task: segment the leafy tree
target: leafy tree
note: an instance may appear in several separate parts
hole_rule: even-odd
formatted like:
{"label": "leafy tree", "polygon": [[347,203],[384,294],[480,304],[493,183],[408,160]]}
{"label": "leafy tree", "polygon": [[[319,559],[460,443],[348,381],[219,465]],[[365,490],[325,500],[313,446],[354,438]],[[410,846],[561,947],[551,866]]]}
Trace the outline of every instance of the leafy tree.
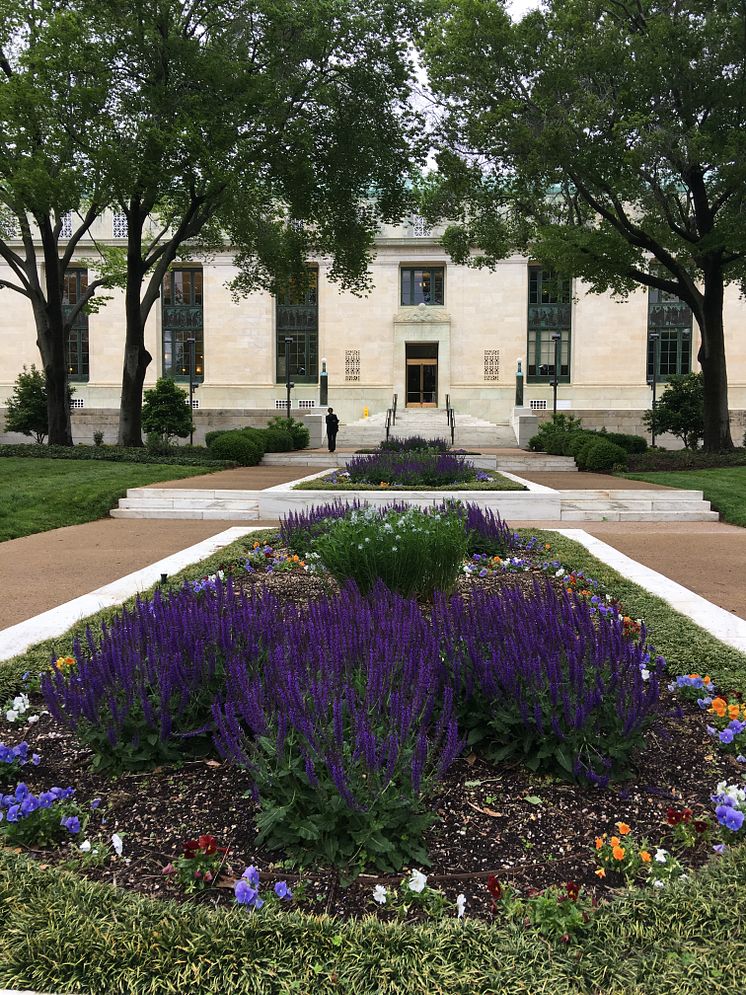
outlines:
{"label": "leafy tree", "polygon": [[22,372],[17,376],[11,396],[7,400],[7,411],[5,419],[5,430],[35,437],[38,444],[42,444],[47,434],[47,394],[44,374],[32,364],[29,370],[24,364]]}
{"label": "leafy tree", "polygon": [[703,377],[701,373],[671,377],[664,392],[656,403],[655,414],[648,410],[643,416],[643,421],[648,429],[652,429],[654,424],[656,435],[669,433],[681,439],[686,449],[696,449],[704,435],[704,392]]}
{"label": "leafy tree", "polygon": [[443,107],[438,132],[440,174],[425,190],[425,214],[456,219],[443,240],[455,260],[490,266],[515,250],[533,255],[562,273],[584,278],[592,291],[628,294],[641,284],[677,295],[691,308],[702,335],[698,358],[703,372],[705,449],[731,449],[723,326],[723,293],[727,283],[745,284],[746,225],[746,5],[730,0],[552,0],[515,25],[495,0],[441,0],[423,32],[422,47],[433,90]]}
{"label": "leafy tree", "polygon": [[157,380],[153,388],[146,391],[142,411],[142,425],[148,435],[156,436],[167,446],[172,437],[186,438],[193,429],[191,412],[189,408],[186,392],[180,388],[169,378],[162,377]]}
{"label": "leafy tree", "polygon": [[404,182],[417,129],[406,104],[412,72],[406,45],[414,0],[373,0],[362,8],[351,0],[135,0],[98,0],[90,3],[90,15],[110,49],[114,73],[114,94],[104,126],[95,128],[90,142],[108,144],[115,201],[127,219],[126,333],[119,434],[120,444],[141,445],[141,400],[145,373],[152,358],[145,347],[144,328],[169,267],[183,254],[198,255],[233,246],[239,271],[233,290],[240,295],[260,287],[273,290],[293,274],[300,278],[308,255],[320,252],[331,259],[330,275],[346,288],[365,288],[372,241],[381,221],[401,217],[410,198]]}
{"label": "leafy tree", "polygon": [[[106,260],[98,264],[100,272],[89,284],[74,307],[64,307],[64,275],[106,203],[105,176],[96,161],[81,155],[80,136],[105,115],[109,89],[109,72],[102,47],[95,42],[91,23],[81,16],[81,3],[74,0],[0,0],[0,257],[9,272],[0,279],[0,289],[10,289],[27,299],[32,307],[46,384],[47,430],[52,444],[71,445],[65,346],[70,327],[81,310],[94,311],[104,300],[94,296],[100,287],[112,285],[106,274]],[[65,230],[66,217],[72,224],[69,235]]]}

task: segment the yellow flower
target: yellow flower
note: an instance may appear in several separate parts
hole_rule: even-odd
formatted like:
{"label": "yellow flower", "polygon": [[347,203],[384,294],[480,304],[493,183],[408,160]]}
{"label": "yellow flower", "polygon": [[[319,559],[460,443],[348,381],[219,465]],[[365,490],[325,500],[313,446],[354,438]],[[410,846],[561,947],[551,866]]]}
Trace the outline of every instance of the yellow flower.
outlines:
{"label": "yellow flower", "polygon": [[645,863],[651,862],[651,856],[649,852],[641,850],[640,855],[641,860]]}
{"label": "yellow flower", "polygon": [[545,545],[545,549],[548,550],[552,549],[551,548],[551,544],[547,543]]}
{"label": "yellow flower", "polygon": [[619,837],[615,836],[611,837],[610,843],[612,847],[617,847],[619,846],[621,841],[620,841]]}
{"label": "yellow flower", "polygon": [[595,846],[596,850],[600,850],[603,847],[604,841],[602,837],[596,837],[595,842]]}
{"label": "yellow flower", "polygon": [[728,706],[728,715],[729,719],[733,720],[738,718],[740,714],[740,707],[736,704],[732,704]]}
{"label": "yellow flower", "polygon": [[627,824],[623,822],[617,822],[616,826],[621,836],[628,835],[631,831],[631,827]]}
{"label": "yellow flower", "polygon": [[612,851],[612,855],[617,861],[621,861],[624,859],[626,852],[624,848],[620,846],[615,846]]}
{"label": "yellow flower", "polygon": [[596,876],[600,878],[605,878],[606,874],[606,871],[602,868],[600,868],[595,871]]}

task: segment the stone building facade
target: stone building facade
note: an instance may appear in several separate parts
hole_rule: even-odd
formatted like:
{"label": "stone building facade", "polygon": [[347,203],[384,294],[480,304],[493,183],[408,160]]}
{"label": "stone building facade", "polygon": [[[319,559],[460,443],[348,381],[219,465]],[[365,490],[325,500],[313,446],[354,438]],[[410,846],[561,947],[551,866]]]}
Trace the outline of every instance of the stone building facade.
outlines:
{"label": "stone building facade", "polygon": [[[192,347],[194,352],[195,405],[202,428],[254,411],[267,414],[285,403],[285,350],[290,352],[293,409],[310,414],[320,406],[319,377],[324,367],[328,373],[329,401],[345,424],[389,408],[396,393],[399,406],[445,407],[447,397],[457,411],[504,425],[509,422],[515,401],[517,363],[523,363],[525,405],[537,411],[551,410],[555,352],[559,361],[558,407],[583,417],[586,425],[639,432],[641,415],[651,404],[650,382],[656,365],[659,393],[671,373],[697,369],[698,330],[686,306],[643,288],[622,303],[607,295],[591,295],[581,281],[560,281],[528,259],[516,256],[501,262],[493,272],[454,265],[438,243],[438,233],[416,220],[381,231],[371,269],[373,290],[363,298],[341,291],[328,279],[328,260],[309,260],[311,275],[307,288],[277,299],[262,291],[235,302],[227,285],[236,272],[230,252],[178,265],[168,278],[147,325],[147,347],[153,356],[146,386],[164,373],[187,382]],[[83,317],[72,331],[68,351],[76,439],[85,442],[100,421],[108,439],[113,436],[120,391],[124,321],[123,294],[115,290],[99,313]],[[3,365],[0,374],[0,407],[22,366],[39,360],[30,305],[23,297],[8,289],[0,293]],[[735,438],[740,442],[746,408],[746,304],[733,286],[727,290],[725,312],[728,369]],[[95,254],[92,244],[82,244],[67,279],[68,298],[73,302]],[[97,221],[96,239],[123,246],[126,233],[121,217],[108,215]],[[0,263],[0,278],[11,277]]]}

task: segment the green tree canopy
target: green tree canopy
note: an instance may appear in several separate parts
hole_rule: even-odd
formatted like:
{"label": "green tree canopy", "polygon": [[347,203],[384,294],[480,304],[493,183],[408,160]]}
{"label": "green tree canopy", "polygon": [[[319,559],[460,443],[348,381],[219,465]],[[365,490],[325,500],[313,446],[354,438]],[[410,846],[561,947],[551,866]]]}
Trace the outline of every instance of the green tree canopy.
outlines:
{"label": "green tree canopy", "polygon": [[12,393],[6,402],[5,431],[18,433],[35,437],[37,443],[42,444],[47,434],[47,400],[45,376],[33,363],[29,369],[24,366],[22,372],[17,376]]}
{"label": "green tree canopy", "polygon": [[455,219],[444,239],[455,260],[490,266],[515,250],[530,254],[562,273],[583,278],[593,292],[629,293],[640,284],[673,293],[689,305],[700,328],[705,411],[704,439],[707,450],[731,448],[723,325],[723,293],[728,282],[744,283],[746,160],[746,6],[736,0],[552,0],[514,25],[502,5],[494,0],[440,0],[421,37],[424,62],[442,111],[437,130],[439,173],[423,192],[426,215]]}

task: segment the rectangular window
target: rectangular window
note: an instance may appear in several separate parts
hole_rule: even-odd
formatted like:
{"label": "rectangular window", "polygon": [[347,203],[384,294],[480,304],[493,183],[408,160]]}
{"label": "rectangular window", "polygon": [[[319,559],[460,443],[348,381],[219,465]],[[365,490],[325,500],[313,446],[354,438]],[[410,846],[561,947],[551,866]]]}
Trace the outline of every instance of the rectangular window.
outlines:
{"label": "rectangular window", "polygon": [[528,356],[527,383],[552,383],[555,378],[555,357],[559,358],[557,382],[570,383],[571,323],[571,278],[558,276],[551,271],[539,266],[531,266],[529,270],[528,315]]}
{"label": "rectangular window", "polygon": [[[75,318],[67,334],[65,346],[66,363],[68,380],[74,382],[87,382],[89,378],[89,331],[88,316],[84,311],[80,311]],[[86,269],[68,269],[63,280],[63,316],[68,319],[75,305],[79,303],[87,287],[88,274]]]}
{"label": "rectangular window", "polygon": [[[204,381],[203,281],[202,268],[177,268],[166,274],[162,290],[162,329],[163,375],[179,382],[189,382],[191,351],[193,347],[194,362],[193,379],[198,382]],[[192,348],[191,339],[195,342]]]}
{"label": "rectangular window", "polygon": [[301,286],[291,285],[285,292],[278,295],[276,303],[276,382],[287,382],[288,368],[291,382],[309,384],[318,382],[318,271],[314,268],[308,270],[307,281]]}
{"label": "rectangular window", "polygon": [[416,306],[421,304],[432,305],[444,305],[444,267],[413,268],[403,267],[400,272],[401,286],[401,306]]}
{"label": "rectangular window", "polygon": [[674,295],[654,288],[649,288],[648,303],[647,382],[652,383],[655,360],[657,351],[657,368],[655,372],[656,381],[667,381],[672,375],[691,373],[692,331],[692,312],[686,304]]}

